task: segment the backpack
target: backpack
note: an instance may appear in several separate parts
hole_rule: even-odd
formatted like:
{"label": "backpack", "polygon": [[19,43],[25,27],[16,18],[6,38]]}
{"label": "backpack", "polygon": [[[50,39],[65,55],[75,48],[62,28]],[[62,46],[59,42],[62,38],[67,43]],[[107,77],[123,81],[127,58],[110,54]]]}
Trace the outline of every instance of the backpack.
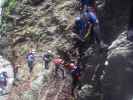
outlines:
{"label": "backpack", "polygon": [[27,56],[27,60],[30,61],[34,61],[34,55],[32,54],[28,54]]}
{"label": "backpack", "polygon": [[89,18],[90,18],[90,22],[94,24],[98,22],[97,17],[93,12],[88,12]]}
{"label": "backpack", "polygon": [[71,75],[75,77],[80,76],[80,68],[78,67],[75,69],[74,69],[70,72],[73,74]]}

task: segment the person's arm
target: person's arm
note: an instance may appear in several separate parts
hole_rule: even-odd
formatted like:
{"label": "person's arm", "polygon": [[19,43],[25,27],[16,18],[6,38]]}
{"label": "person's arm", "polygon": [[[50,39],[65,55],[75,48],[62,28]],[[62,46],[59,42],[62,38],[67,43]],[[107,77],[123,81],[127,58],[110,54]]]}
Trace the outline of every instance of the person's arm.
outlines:
{"label": "person's arm", "polygon": [[91,23],[89,23],[89,27],[86,34],[84,38],[87,38],[90,33],[91,33],[91,28],[92,30],[93,24]]}
{"label": "person's arm", "polygon": [[89,32],[90,34],[93,24],[91,23],[89,23],[89,27],[87,32]]}

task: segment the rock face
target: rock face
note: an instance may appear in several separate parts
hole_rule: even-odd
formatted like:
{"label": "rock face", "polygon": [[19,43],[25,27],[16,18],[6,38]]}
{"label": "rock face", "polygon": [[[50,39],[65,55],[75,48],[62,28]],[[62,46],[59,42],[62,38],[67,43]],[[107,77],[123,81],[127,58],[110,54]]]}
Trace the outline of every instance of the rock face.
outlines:
{"label": "rock face", "polygon": [[133,60],[132,62],[133,56],[133,43],[131,41],[127,40],[126,35],[125,33],[122,33],[112,44],[109,48],[108,57],[109,64],[107,67],[106,65],[104,77],[102,81],[103,85],[104,96],[104,100],[131,100],[133,97],[133,85],[132,87],[133,81]]}
{"label": "rock face", "polygon": [[32,4],[35,5],[36,5],[44,1],[45,0],[28,0],[31,1]]}
{"label": "rock face", "polygon": [[129,18],[130,8],[132,4],[131,2],[133,1],[129,0],[122,0],[124,1],[118,0],[106,0],[104,4],[101,8],[98,9],[98,13],[101,26],[103,38],[106,42],[110,42],[115,39],[116,39],[116,37],[120,34],[117,34],[123,32],[126,28],[126,27],[128,24]]}

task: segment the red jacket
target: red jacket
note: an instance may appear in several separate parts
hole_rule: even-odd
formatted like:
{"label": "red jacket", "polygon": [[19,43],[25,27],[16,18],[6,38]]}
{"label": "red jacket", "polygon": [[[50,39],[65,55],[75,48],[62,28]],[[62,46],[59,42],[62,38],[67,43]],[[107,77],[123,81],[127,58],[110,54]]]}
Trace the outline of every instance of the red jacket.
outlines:
{"label": "red jacket", "polygon": [[53,61],[54,64],[57,65],[64,64],[64,60],[60,58],[55,58]]}

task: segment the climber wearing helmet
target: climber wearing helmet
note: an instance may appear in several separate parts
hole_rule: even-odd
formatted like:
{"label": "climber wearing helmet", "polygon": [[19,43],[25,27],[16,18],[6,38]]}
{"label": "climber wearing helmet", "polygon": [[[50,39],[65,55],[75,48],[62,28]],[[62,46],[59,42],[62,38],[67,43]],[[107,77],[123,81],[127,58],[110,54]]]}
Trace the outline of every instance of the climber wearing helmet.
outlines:
{"label": "climber wearing helmet", "polygon": [[72,95],[74,95],[74,90],[78,85],[79,89],[81,87],[80,80],[81,72],[79,71],[81,71],[79,66],[73,63],[71,63],[70,66],[71,70],[69,71],[71,71],[72,79]]}
{"label": "climber wearing helmet", "polygon": [[28,53],[26,57],[28,65],[29,70],[30,74],[32,72],[35,59],[34,53],[36,52],[33,50],[32,51]]}
{"label": "climber wearing helmet", "polygon": [[72,77],[72,92],[71,92],[73,96],[74,94],[74,90],[78,85],[80,89],[80,78],[81,74],[80,71],[81,71],[79,66],[76,64],[72,62],[73,63],[69,63],[64,65],[66,69],[67,68],[69,70]]}
{"label": "climber wearing helmet", "polygon": [[49,50],[44,54],[43,59],[45,67],[45,69],[49,69],[49,64],[52,59],[53,55],[52,56],[52,52],[53,51]]}
{"label": "climber wearing helmet", "polygon": [[53,60],[53,62],[55,65],[55,75],[58,76],[58,72],[61,71],[62,72],[62,76],[63,80],[65,76],[64,73],[65,73],[64,70],[64,60],[59,56]]}

